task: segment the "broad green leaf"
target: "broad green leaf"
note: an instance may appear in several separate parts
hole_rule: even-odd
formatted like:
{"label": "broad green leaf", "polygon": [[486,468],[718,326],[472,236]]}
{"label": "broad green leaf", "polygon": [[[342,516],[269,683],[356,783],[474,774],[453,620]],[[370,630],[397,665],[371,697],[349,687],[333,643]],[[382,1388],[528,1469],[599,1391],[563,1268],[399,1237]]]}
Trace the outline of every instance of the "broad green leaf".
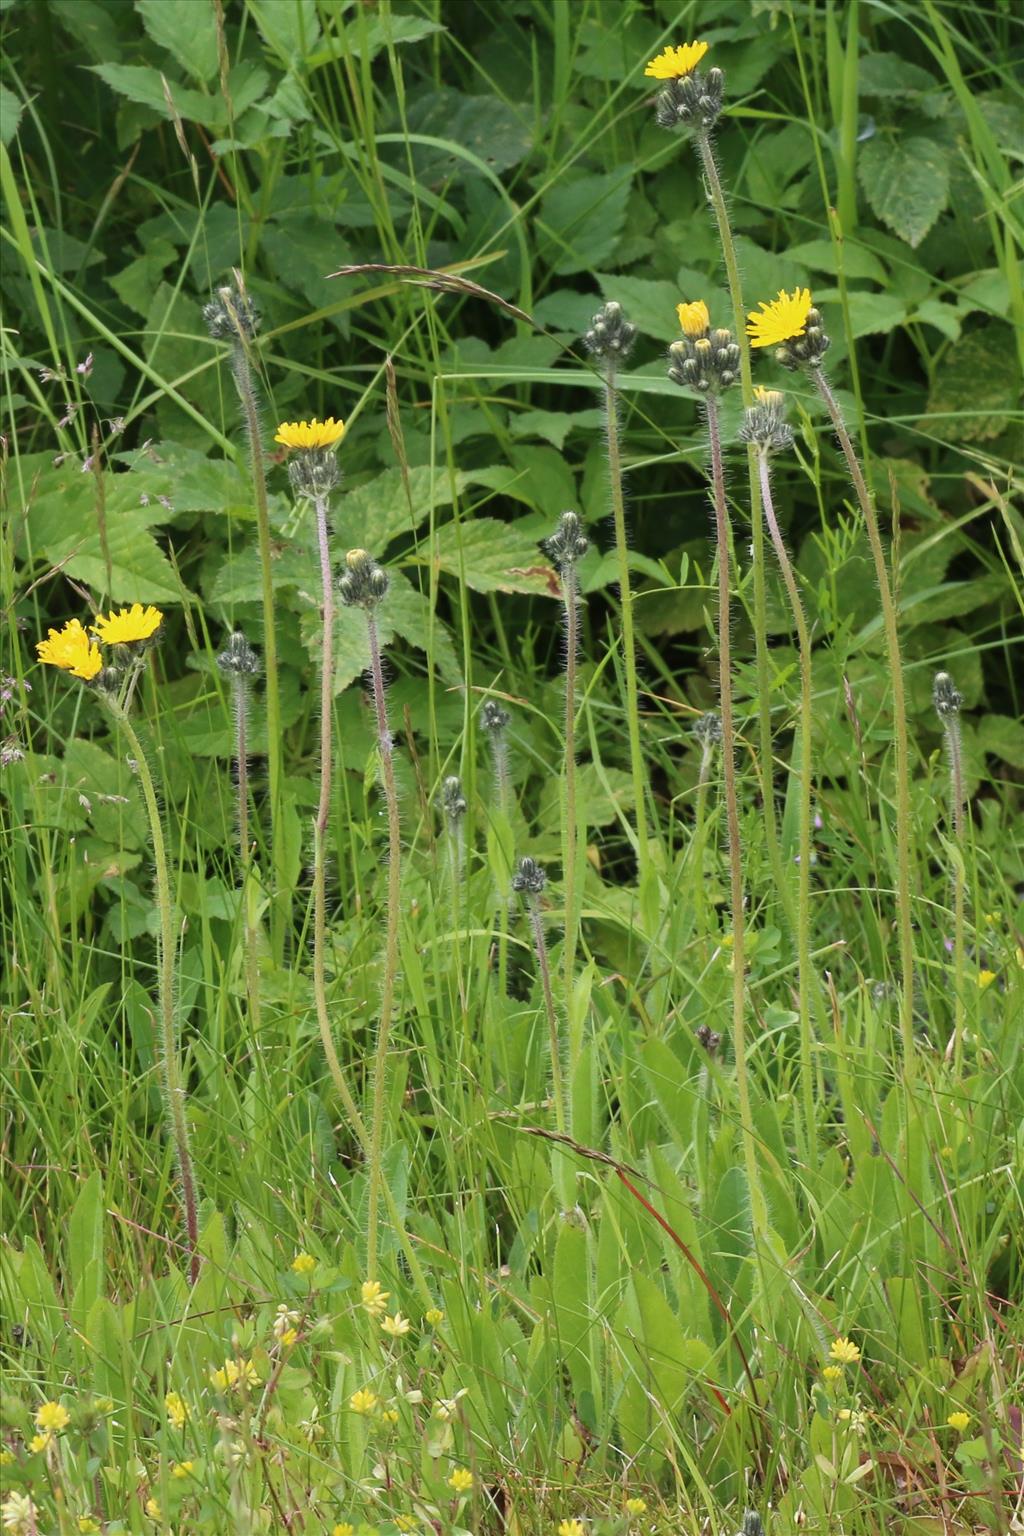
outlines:
{"label": "broad green leaf", "polygon": [[880,97],[918,96],[923,93],[938,90],[939,84],[935,78],[920,66],[895,53],[875,52],[862,55],[858,64],[858,89],[861,96]]}
{"label": "broad green leaf", "polygon": [[978,723],[978,740],[983,750],[1018,768],[1024,768],[1024,724],[1014,718],[998,715],[985,715]]}
{"label": "broad green leaf", "polygon": [[1012,351],[1010,330],[996,324],[969,333],[947,351],[936,368],[928,401],[927,414],[918,425],[931,433],[951,441],[976,441],[996,437],[1008,428],[1011,418],[1009,413],[1019,398],[1019,375]]}
{"label": "broad green leaf", "polygon": [[[248,9],[254,17],[261,36],[270,49],[290,62],[308,55],[321,36],[316,0],[247,0]],[[332,49],[326,58],[336,58],[338,50]],[[314,67],[314,58],[309,58],[309,66]]]}
{"label": "broad green leaf", "polygon": [[[585,763],[577,769],[576,789],[579,812],[582,824],[587,827],[603,827],[614,823],[635,803],[630,773],[614,768],[603,768],[600,772],[594,763]],[[549,825],[558,821],[561,785],[556,777],[546,783],[541,799],[541,818]]]}
{"label": "broad green leaf", "polygon": [[853,340],[868,334],[887,333],[903,322],[906,316],[906,303],[898,294],[886,293],[873,293],[850,290],[848,296],[850,317]]}
{"label": "broad green leaf", "polygon": [[10,144],[17,131],[23,110],[23,105],[19,100],[6,86],[0,85],[0,140],[5,146]]}
{"label": "broad green leaf", "polygon": [[165,271],[177,258],[175,247],[166,239],[159,238],[147,243],[144,253],[107,280],[123,303],[140,315],[147,315],[152,303],[153,293],[160,283]]}
{"label": "broad green leaf", "polygon": [[675,308],[685,297],[675,285],[666,281],[602,273],[596,274],[606,301],[614,300],[620,303],[628,320],[637,326],[640,331],[660,341],[670,341],[678,339],[681,333]]}
{"label": "broad green leaf", "polygon": [[562,412],[538,410],[529,410],[510,416],[509,429],[512,438],[542,438],[561,451],[570,432],[575,431],[593,432],[602,428],[605,418],[605,413],[597,409],[575,412]]}
{"label": "broad green leaf", "polygon": [[858,159],[859,176],[870,206],[878,218],[912,247],[918,246],[946,206],[949,188],[949,152],[945,145],[925,135],[895,136],[884,134],[870,140],[860,148]]}
{"label": "broad green leaf", "polygon": [[470,478],[465,472],[450,473],[446,468],[423,465],[410,468],[408,494],[400,470],[394,467],[343,494],[338,501],[335,513],[335,545],[341,552],[352,547],[368,548],[379,558],[391,540],[401,535],[411,535],[436,508],[450,504],[464,489]]}
{"label": "broad green leaf", "polygon": [[81,1326],[91,1308],[102,1292],[104,1267],[103,1233],[104,1213],[104,1195],[101,1175],[97,1169],[86,1180],[71,1211],[67,1227],[67,1257],[68,1271],[74,1296],[73,1309]]}
{"label": "broad green leaf", "polygon": [[218,70],[218,51],[214,0],[135,0],[135,10],[142,18],[146,31],[156,44],[170,52],[189,75],[202,82],[210,82]]}
{"label": "broad green leaf", "polygon": [[563,175],[543,198],[536,223],[538,235],[543,241],[542,252],[556,274],[564,275],[591,270],[611,256],[622,232],[633,175],[633,166],[626,165],[606,174]]}
{"label": "broad green leaf", "polygon": [[[865,247],[846,236],[842,242],[841,255],[843,269],[847,277],[854,280],[862,278],[883,284],[887,277],[886,270],[878,257]],[[789,247],[786,254],[793,260],[815,271],[825,272],[834,277],[838,276],[837,254],[835,246],[829,240],[817,239]]]}
{"label": "broad green leaf", "polygon": [[[158,70],[149,66],[105,63],[88,67],[116,92],[129,100],[150,108],[164,118],[171,117],[164,87],[165,76]],[[167,78],[167,87],[178,115],[184,120],[196,122],[206,127],[212,127],[226,120],[226,106],[219,97],[207,96]]]}
{"label": "broad green leaf", "polygon": [[478,591],[516,592],[553,597],[558,596],[559,588],[557,574],[543,557],[534,539],[518,530],[516,526],[488,518],[476,518],[471,521],[447,524],[436,534],[432,555],[441,569],[465,581],[466,585]]}

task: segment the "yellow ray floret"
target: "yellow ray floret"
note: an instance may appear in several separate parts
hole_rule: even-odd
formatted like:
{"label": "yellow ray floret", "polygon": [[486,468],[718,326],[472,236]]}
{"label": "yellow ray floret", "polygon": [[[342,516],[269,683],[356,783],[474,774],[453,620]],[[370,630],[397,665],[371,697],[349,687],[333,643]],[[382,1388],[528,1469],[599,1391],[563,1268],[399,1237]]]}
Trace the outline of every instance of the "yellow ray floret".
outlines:
{"label": "yellow ray floret", "polygon": [[762,302],[758,311],[748,313],[746,331],[753,348],[779,344],[803,335],[812,303],[810,290],[797,288],[791,295],[780,289],[777,299],[769,303]]}
{"label": "yellow ray floret", "polygon": [[687,337],[694,339],[705,336],[708,332],[710,321],[709,313],[706,303],[701,300],[692,302],[682,303],[677,306],[677,314],[680,326]]}
{"label": "yellow ray floret", "polygon": [[135,643],[150,638],[163,623],[163,613],[152,605],[144,607],[136,601],[129,609],[123,608],[115,613],[112,609],[108,616],[98,615],[92,629],[102,643],[110,645]]}
{"label": "yellow ray floret", "polygon": [[75,618],[67,622],[61,630],[49,629],[47,639],[37,643],[36,650],[41,663],[57,666],[86,681],[93,679],[102,668],[102,660],[100,650],[91,640],[79,620]]}
{"label": "yellow ray floret", "polygon": [[331,417],[322,422],[315,418],[308,422],[282,423],[278,428],[274,441],[289,448],[312,450],[328,448],[341,440],[345,431],[345,424]]}
{"label": "yellow ray floret", "polygon": [[697,41],[680,46],[669,46],[647,64],[644,72],[646,76],[661,80],[681,78],[691,73],[701,61],[708,49],[708,43]]}

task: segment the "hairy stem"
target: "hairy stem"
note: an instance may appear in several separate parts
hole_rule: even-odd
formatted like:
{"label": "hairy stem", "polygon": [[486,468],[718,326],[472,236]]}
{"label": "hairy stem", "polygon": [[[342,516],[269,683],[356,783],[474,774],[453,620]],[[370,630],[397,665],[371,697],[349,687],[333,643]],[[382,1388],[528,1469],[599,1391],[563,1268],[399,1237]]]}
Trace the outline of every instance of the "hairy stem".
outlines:
{"label": "hairy stem", "polygon": [[401,854],[399,813],[391,735],[388,726],[379,637],[373,612],[367,609],[367,626],[373,694],[387,814],[389,847],[386,904],[385,954],[380,1016],[375,1055],[370,1137],[367,1248],[367,1276],[375,1279],[377,1260],[379,1196],[382,1174],[381,1163],[388,1049],[399,958],[399,935]]}
{"label": "hairy stem", "polygon": [[811,1010],[812,992],[817,985],[812,968],[810,930],[811,804],[812,661],[810,636],[801,598],[786,546],[775,514],[768,457],[764,451],[758,451],[760,485],[764,514],[786,588],[798,637],[801,682],[799,822],[799,844],[797,930],[801,1058],[805,1127],[808,1150],[815,1144],[815,1069],[812,1045]]}
{"label": "hairy stem", "polygon": [[[962,1061],[963,1038],[965,1023],[965,881],[962,863],[954,863],[953,879],[954,897],[954,1035],[951,1043],[955,1075],[959,1077]],[[963,860],[964,854],[964,812],[965,798],[962,743],[959,718],[953,717],[944,720],[944,732],[950,770],[951,817],[953,836]]]}
{"label": "hairy stem", "polygon": [[561,1046],[550,971],[550,967],[540,907],[536,897],[530,896],[528,904],[529,916],[537,958],[549,1035],[549,1049],[551,1058],[552,1090],[555,1107],[556,1128],[559,1134],[566,1134],[565,1100],[561,1056]]}
{"label": "hairy stem", "polygon": [[248,679],[236,673],[231,679],[236,731],[236,786],[238,810],[239,857],[241,874],[246,990],[250,1027],[254,1038],[258,1038],[261,1029],[257,929],[252,914],[252,853],[249,830],[248,736],[250,687]]}
{"label": "hairy stem", "polygon": [[158,1033],[164,1106],[175,1150],[182,1190],[191,1283],[195,1285],[199,1275],[198,1228],[198,1196],[191,1155],[185,1106],[185,1091],[178,1054],[174,986],[176,947],[174,933],[169,869],[162,821],[152,776],[145,753],[129,716],[122,706],[109,695],[102,695],[107,707],[127,740],[142,790],[149,823],[155,872],[155,890],[159,919],[158,988]]}
{"label": "hairy stem", "polygon": [[609,475],[618,566],[622,623],[623,657],[626,685],[627,725],[635,807],[638,879],[642,886],[648,865],[648,840],[646,806],[646,782],[640,737],[639,702],[632,605],[619,434],[614,359],[607,360],[605,396]]}
{"label": "hairy stem", "polygon": [[893,704],[896,789],[897,915],[902,975],[900,1017],[905,1076],[910,1081],[916,1074],[913,1028],[914,990],[914,961],[911,902],[910,807],[909,760],[906,707],[896,605],[881,538],[876,510],[839,406],[820,365],[811,370],[812,377],[826,405],[843,452],[865,522],[881,600]]}
{"label": "hairy stem", "polygon": [[582,1045],[582,1030],[575,1022],[574,995],[575,967],[579,921],[576,890],[578,830],[577,817],[575,721],[576,707],[578,647],[578,588],[575,560],[563,562],[561,571],[566,631],[565,719],[564,740],[565,818],[563,833],[563,872],[565,920],[563,965],[564,969],[564,1004],[569,1032],[569,1081],[573,1083]]}

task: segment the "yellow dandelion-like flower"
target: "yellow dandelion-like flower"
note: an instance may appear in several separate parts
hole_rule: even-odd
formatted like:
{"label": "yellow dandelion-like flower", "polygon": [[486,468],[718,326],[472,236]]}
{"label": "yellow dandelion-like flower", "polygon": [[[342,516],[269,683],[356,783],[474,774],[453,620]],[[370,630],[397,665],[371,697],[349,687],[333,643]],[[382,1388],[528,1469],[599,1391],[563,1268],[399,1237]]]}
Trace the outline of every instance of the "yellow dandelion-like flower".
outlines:
{"label": "yellow dandelion-like flower", "polygon": [[392,1316],[383,1317],[380,1324],[382,1331],[392,1337],[401,1337],[409,1333],[411,1325],[410,1320],[404,1317],[399,1311]]}
{"label": "yellow dandelion-like flower", "polygon": [[855,1363],[861,1359],[861,1350],[848,1337],[842,1336],[837,1338],[832,1342],[829,1352],[830,1359],[842,1365]]}
{"label": "yellow dandelion-like flower", "polygon": [[162,1519],[162,1512],[159,1503],[155,1497],[150,1497],[145,1504],[145,1512],[153,1521],[158,1521]]}
{"label": "yellow dandelion-like flower", "polygon": [[355,1536],[355,1527],[348,1521],[338,1523],[332,1528],[331,1536]]}
{"label": "yellow dandelion-like flower", "polygon": [[701,61],[708,50],[708,43],[695,41],[682,46],[668,46],[645,66],[644,76],[662,80],[676,79],[690,74]]}
{"label": "yellow dandelion-like flower", "polygon": [[361,1286],[360,1297],[363,1308],[373,1316],[377,1316],[386,1311],[387,1303],[391,1294],[383,1290],[379,1282],[375,1281],[365,1281]]}
{"label": "yellow dandelion-like flower", "polygon": [[946,1424],[958,1433],[963,1433],[968,1427],[971,1421],[969,1415],[965,1412],[961,1410],[957,1410],[948,1414]]}
{"label": "yellow dandelion-like flower", "polygon": [[996,973],[988,969],[984,969],[979,971],[977,978],[977,984],[980,990],[984,991],[991,986],[996,979]]}
{"label": "yellow dandelion-like flower", "polygon": [[424,1320],[427,1325],[433,1328],[438,1327],[444,1320],[445,1315],[444,1311],[435,1307],[431,1307],[424,1315]]}
{"label": "yellow dandelion-like flower", "polygon": [[474,1477],[471,1471],[465,1468],[456,1467],[447,1480],[447,1484],[458,1494],[468,1493],[474,1485]]}
{"label": "yellow dandelion-like flower", "polygon": [[172,1465],[171,1472],[172,1477],[179,1480],[184,1480],[191,1476],[194,1470],[194,1463],[190,1460],[186,1460]]}
{"label": "yellow dandelion-like flower", "polygon": [[748,312],[746,332],[753,348],[775,345],[803,335],[812,303],[810,290],[797,288],[791,295],[780,289],[777,299],[768,303],[761,301],[760,311]]}
{"label": "yellow dandelion-like flower", "polygon": [[86,1515],[87,1516],[79,1516],[77,1522],[77,1529],[81,1536],[95,1536],[95,1533],[99,1533],[101,1529],[99,1524],[94,1517]]}
{"label": "yellow dandelion-like flower", "polygon": [[37,1454],[46,1450],[54,1437],[48,1433],[37,1433],[28,1441],[27,1446],[28,1451],[32,1454]]}
{"label": "yellow dandelion-like flower", "polygon": [[294,1258],[291,1265],[292,1271],[299,1275],[307,1275],[313,1272],[317,1266],[317,1259],[307,1252],[301,1251]]}
{"label": "yellow dandelion-like flower", "polygon": [[233,1389],[244,1390],[258,1385],[260,1380],[257,1370],[251,1361],[244,1359],[226,1359],[222,1368],[211,1370],[209,1378],[214,1388],[223,1393]]}
{"label": "yellow dandelion-like flower", "polygon": [[164,1402],[168,1418],[175,1429],[182,1429],[189,1417],[189,1407],[180,1394],[175,1391],[171,1391],[166,1394]]}
{"label": "yellow dandelion-like flower", "polygon": [[753,391],[755,402],[772,410],[781,409],[784,402],[784,396],[781,391],[769,389],[762,386],[755,386]]}
{"label": "yellow dandelion-like flower", "polygon": [[706,336],[710,325],[710,318],[707,304],[702,300],[678,304],[676,311],[680,326],[686,336],[694,340]]}
{"label": "yellow dandelion-like flower", "polygon": [[70,1415],[67,1409],[58,1402],[48,1401],[42,1404],[35,1414],[35,1424],[40,1431],[58,1433],[66,1428],[70,1420]]}
{"label": "yellow dandelion-like flower", "polygon": [[116,613],[112,610],[108,616],[98,615],[92,629],[102,643],[110,645],[119,644],[130,644],[150,639],[162,623],[164,615],[160,610],[151,605],[144,607],[136,601],[130,609],[122,608]]}
{"label": "yellow dandelion-like flower", "polygon": [[3,1447],[0,1451],[0,1467],[10,1465],[14,1463],[16,1459],[14,1454],[8,1447]]}
{"label": "yellow dandelion-like flower", "polygon": [[358,1414],[365,1415],[372,1413],[377,1406],[378,1398],[376,1394],[368,1389],[364,1388],[358,1390],[351,1395],[349,1402],[351,1410]]}
{"label": "yellow dandelion-like flower", "polygon": [[340,441],[346,429],[344,423],[331,417],[322,422],[315,418],[308,422],[283,423],[279,425],[274,441],[292,449],[316,450],[328,448]]}
{"label": "yellow dandelion-like flower", "polygon": [[625,1510],[630,1515],[640,1515],[646,1512],[647,1506],[645,1499],[637,1497],[628,1497],[625,1502]]}
{"label": "yellow dandelion-like flower", "polygon": [[843,1376],[843,1369],[841,1365],[837,1364],[831,1364],[824,1367],[822,1371],[822,1375],[824,1380],[829,1383],[835,1383],[841,1380]]}
{"label": "yellow dandelion-like flower", "polygon": [[59,631],[52,628],[48,629],[48,638],[35,644],[40,663],[56,666],[85,681],[91,681],[102,668],[102,658],[98,646],[92,642],[79,620],[75,618],[67,622]]}

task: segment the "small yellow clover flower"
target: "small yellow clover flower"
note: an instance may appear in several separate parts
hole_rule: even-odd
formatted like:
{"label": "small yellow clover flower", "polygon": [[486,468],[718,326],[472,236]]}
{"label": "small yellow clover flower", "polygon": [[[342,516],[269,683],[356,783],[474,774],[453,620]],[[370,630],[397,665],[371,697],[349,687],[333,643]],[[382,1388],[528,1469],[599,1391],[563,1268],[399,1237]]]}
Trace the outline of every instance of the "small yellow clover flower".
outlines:
{"label": "small yellow clover flower", "polygon": [[988,989],[996,979],[996,973],[987,969],[983,969],[978,972],[977,983],[979,990],[984,991]]}
{"label": "small yellow clover flower", "polygon": [[346,430],[344,422],[329,417],[321,423],[316,417],[308,422],[280,423],[273,441],[292,449],[318,450],[328,448],[340,441]]}
{"label": "small yellow clover flower", "polygon": [[468,1493],[474,1486],[474,1474],[466,1468],[456,1467],[447,1480],[448,1485],[458,1494]]}
{"label": "small yellow clover flower", "polygon": [[189,1416],[189,1406],[177,1391],[169,1391],[165,1397],[165,1407],[170,1423],[177,1429],[182,1429]]}
{"label": "small yellow clover flower", "polygon": [[762,301],[758,311],[749,312],[746,330],[752,348],[775,345],[803,336],[812,306],[811,290],[796,288],[792,294],[780,290],[777,298],[769,303]]}
{"label": "small yellow clover flower", "polygon": [[360,1290],[361,1305],[372,1316],[378,1316],[386,1311],[387,1303],[391,1294],[383,1290],[379,1282],[374,1280],[369,1280],[362,1283]]}
{"label": "small yellow clover flower", "polygon": [[115,613],[112,609],[108,616],[98,615],[96,621],[91,627],[93,632],[104,645],[130,644],[150,639],[163,622],[163,613],[151,604],[143,608],[141,603],[135,602],[130,609],[122,608]]}
{"label": "small yellow clover flower", "polygon": [[46,1434],[58,1433],[65,1429],[70,1421],[70,1415],[67,1409],[58,1402],[48,1401],[42,1404],[35,1414],[35,1423],[39,1431]]}
{"label": "small yellow clover flower", "polygon": [[829,1358],[841,1365],[853,1364],[861,1360],[861,1350],[848,1337],[842,1336],[835,1339],[829,1348]]}
{"label": "small yellow clover flower", "polygon": [[660,80],[669,80],[681,78],[691,73],[701,61],[708,50],[709,45],[705,42],[694,41],[685,45],[677,46],[668,46],[645,66],[644,76]]}
{"label": "small yellow clover flower", "polygon": [[394,1338],[401,1337],[409,1333],[411,1325],[409,1319],[404,1317],[399,1311],[392,1316],[386,1316],[381,1319],[380,1326],[383,1332]]}
{"label": "small yellow clover flower", "polygon": [[35,644],[40,663],[56,666],[85,681],[91,681],[100,671],[103,664],[99,648],[89,637],[79,620],[75,618],[68,621],[59,631],[50,627],[48,631],[48,638]]}
{"label": "small yellow clover flower", "polygon": [[625,1509],[628,1515],[640,1515],[646,1512],[647,1508],[646,1502],[643,1498],[637,1497],[630,1497],[625,1500]]}
{"label": "small yellow clover flower", "polygon": [[702,300],[682,303],[677,306],[677,315],[681,328],[686,336],[693,340],[706,336],[710,326],[710,318],[707,304]]}
{"label": "small yellow clover flower", "polygon": [[356,1414],[365,1415],[372,1413],[377,1406],[378,1398],[376,1394],[367,1388],[362,1388],[352,1394],[349,1401],[350,1407]]}
{"label": "small yellow clover flower", "polygon": [[835,1364],[831,1364],[824,1367],[822,1371],[822,1376],[825,1381],[831,1384],[835,1383],[842,1379],[843,1371],[842,1366]]}
{"label": "small yellow clover flower", "polygon": [[970,1417],[967,1413],[961,1410],[957,1410],[950,1413],[947,1417],[946,1424],[958,1433],[962,1433],[967,1429],[971,1422]]}
{"label": "small yellow clover flower", "polygon": [[290,1267],[294,1273],[302,1276],[310,1274],[314,1271],[317,1265],[317,1261],[315,1257],[304,1251],[300,1251],[294,1258]]}

